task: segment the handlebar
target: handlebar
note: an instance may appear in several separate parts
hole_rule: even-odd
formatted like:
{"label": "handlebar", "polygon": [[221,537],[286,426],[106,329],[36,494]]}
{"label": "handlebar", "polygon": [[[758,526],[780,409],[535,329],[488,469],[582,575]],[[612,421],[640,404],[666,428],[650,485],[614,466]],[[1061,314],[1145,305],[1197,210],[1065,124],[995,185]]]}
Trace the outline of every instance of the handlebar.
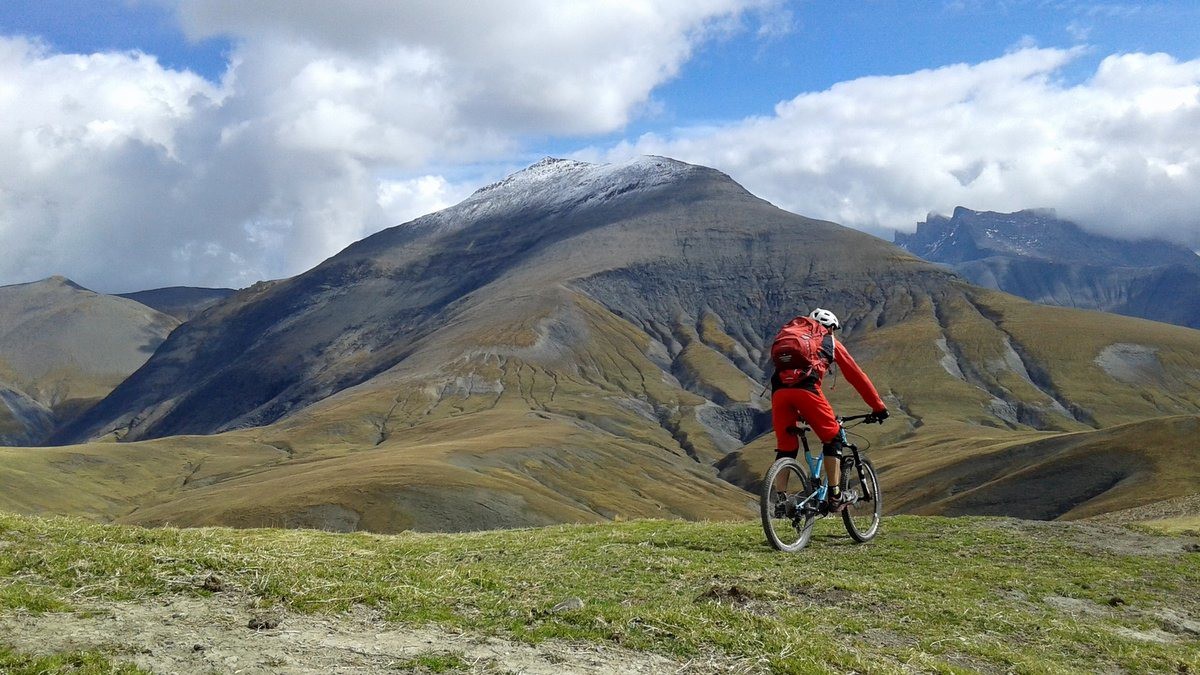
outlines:
{"label": "handlebar", "polygon": [[[840,416],[835,418],[839,424],[860,420],[864,423],[877,423],[882,424],[884,420],[878,418],[874,412],[862,414],[842,417]],[[793,435],[799,435],[812,429],[807,423],[801,421],[796,424],[788,427],[787,432]]]}
{"label": "handlebar", "polygon": [[874,412],[863,414],[837,418],[841,423],[860,420],[864,423],[870,424],[875,423],[881,424],[885,421]]}

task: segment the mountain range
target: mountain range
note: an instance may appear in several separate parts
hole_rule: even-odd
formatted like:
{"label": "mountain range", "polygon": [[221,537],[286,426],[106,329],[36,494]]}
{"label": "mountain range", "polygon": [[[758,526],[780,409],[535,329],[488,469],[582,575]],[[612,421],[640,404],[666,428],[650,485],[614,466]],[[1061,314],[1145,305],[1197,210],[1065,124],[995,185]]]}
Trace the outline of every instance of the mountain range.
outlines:
{"label": "mountain range", "polygon": [[1094,309],[1200,328],[1200,256],[1185,247],[1160,240],[1120,240],[1087,232],[1075,223],[1058,218],[1052,210],[1038,209],[1010,213],[980,212],[957,206],[951,217],[932,215],[911,234],[897,232],[894,241],[904,249],[933,262],[944,263],[975,284],[1008,292],[1040,303],[1086,309]]}
{"label": "mountain range", "polygon": [[[1200,465],[1195,433],[1200,407],[1200,332],[1183,327],[1033,303],[966,283],[960,275],[866,234],[778,209],[716,170],[655,156],[617,165],[547,159],[473,194],[460,204],[365,238],[301,275],[237,291],[176,328],[147,362],[97,404],[53,434],[56,447],[0,449],[0,508],[29,512],[69,512],[139,524],[308,526],[342,530],[465,529],[650,516],[698,518],[745,517],[753,508],[752,486],[772,455],[768,403],[763,394],[769,339],[784,321],[817,305],[833,309],[844,320],[843,340],[879,388],[895,417],[885,427],[858,428],[883,471],[895,509],[956,513],[1017,509],[1037,518],[1078,517],[1193,492]],[[832,380],[828,388],[839,412],[862,410],[851,389]],[[1128,447],[1117,463],[1095,461],[1130,438],[1154,438],[1155,445]]]}

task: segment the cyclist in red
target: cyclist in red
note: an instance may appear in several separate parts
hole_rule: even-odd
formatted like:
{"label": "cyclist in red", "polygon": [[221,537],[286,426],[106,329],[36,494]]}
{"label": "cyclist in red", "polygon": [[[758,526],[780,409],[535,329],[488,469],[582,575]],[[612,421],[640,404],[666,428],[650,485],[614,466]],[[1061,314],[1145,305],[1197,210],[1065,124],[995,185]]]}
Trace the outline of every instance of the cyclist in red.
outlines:
{"label": "cyclist in red", "polygon": [[[845,437],[830,404],[820,388],[823,372],[816,375],[801,375],[777,368],[771,379],[772,387],[772,421],[777,440],[776,460],[783,457],[797,458],[799,448],[799,438],[787,430],[800,418],[807,422],[823,444],[824,468],[829,488],[827,496],[831,511],[841,511],[854,496],[840,494],[840,457]],[[874,421],[882,422],[890,414],[874,386],[840,341],[835,340],[833,333],[841,327],[837,318],[830,310],[819,308],[812,311],[808,316],[827,329],[820,345],[820,357],[831,367],[835,364],[840,367],[846,378],[873,412]],[[782,494],[786,489],[786,484],[776,484],[776,492]],[[779,476],[786,482],[787,473],[783,473]]]}

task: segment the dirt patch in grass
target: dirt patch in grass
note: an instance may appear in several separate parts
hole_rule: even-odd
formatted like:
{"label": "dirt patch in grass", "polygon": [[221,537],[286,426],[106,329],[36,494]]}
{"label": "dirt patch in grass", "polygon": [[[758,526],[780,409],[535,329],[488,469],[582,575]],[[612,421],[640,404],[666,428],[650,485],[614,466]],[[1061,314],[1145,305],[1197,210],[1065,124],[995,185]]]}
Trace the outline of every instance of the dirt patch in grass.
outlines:
{"label": "dirt patch in grass", "polygon": [[1092,602],[1083,599],[1052,595],[1044,598],[1043,603],[1066,615],[1080,616],[1104,617],[1109,615],[1108,611]]}
{"label": "dirt patch in grass", "polygon": [[856,597],[852,592],[838,587],[826,588],[796,586],[791,589],[791,593],[796,602],[803,602],[815,607],[829,607],[851,602]]}
{"label": "dirt patch in grass", "polygon": [[1155,615],[1162,627],[1167,631],[1188,639],[1200,638],[1200,622],[1174,610],[1168,609],[1160,609]]}
{"label": "dirt patch in grass", "polygon": [[698,601],[706,600],[721,603],[725,603],[736,606],[743,606],[753,602],[753,596],[744,589],[737,585],[730,586],[715,586],[699,596]]}
{"label": "dirt patch in grass", "polygon": [[[175,597],[140,603],[105,602],[79,605],[74,613],[15,614],[0,616],[0,641],[23,653],[42,654],[94,649],[153,672],[326,673],[331,672],[377,672],[399,669],[410,672],[542,673],[552,675],[575,673],[676,673],[751,672],[751,666],[716,657],[681,661],[658,655],[593,644],[546,641],[534,645],[428,627],[414,628],[385,623],[364,607],[338,615],[318,616],[292,613],[275,608],[267,611],[276,621],[258,622],[265,613],[245,597],[225,593],[205,598]],[[274,627],[256,629],[250,625]]]}
{"label": "dirt patch in grass", "polygon": [[1156,628],[1147,630],[1138,630],[1125,627],[1117,627],[1113,631],[1120,636],[1143,642],[1150,642],[1164,644],[1175,642],[1175,637],[1171,634]]}
{"label": "dirt patch in grass", "polygon": [[1098,551],[1127,556],[1155,556],[1176,555],[1182,552],[1190,552],[1200,539],[1195,537],[1164,537],[1135,531],[1120,525],[1090,521],[1035,521],[1012,519],[999,519],[988,523],[993,527],[1019,530],[1039,536],[1052,538],[1087,554],[1094,554]]}
{"label": "dirt patch in grass", "polygon": [[780,609],[781,596],[774,594],[767,594],[763,597],[748,589],[737,585],[730,586],[714,586],[697,597],[695,602],[699,603],[710,602],[725,606],[743,612],[761,617],[772,618],[776,616]]}
{"label": "dirt patch in grass", "polygon": [[1134,384],[1142,383],[1163,377],[1164,368],[1157,355],[1158,348],[1152,346],[1126,343],[1116,343],[1104,348],[1093,361],[1110,376],[1119,381]]}
{"label": "dirt patch in grass", "polygon": [[1185,613],[1168,608],[1159,607],[1148,609],[1130,608],[1116,597],[1105,606],[1083,599],[1052,595],[1043,598],[1043,602],[1063,616],[1081,618],[1117,620],[1133,618],[1158,625],[1145,629],[1139,629],[1128,626],[1112,626],[1103,621],[1097,624],[1104,626],[1118,635],[1145,642],[1170,643],[1193,641],[1200,636],[1200,622]]}

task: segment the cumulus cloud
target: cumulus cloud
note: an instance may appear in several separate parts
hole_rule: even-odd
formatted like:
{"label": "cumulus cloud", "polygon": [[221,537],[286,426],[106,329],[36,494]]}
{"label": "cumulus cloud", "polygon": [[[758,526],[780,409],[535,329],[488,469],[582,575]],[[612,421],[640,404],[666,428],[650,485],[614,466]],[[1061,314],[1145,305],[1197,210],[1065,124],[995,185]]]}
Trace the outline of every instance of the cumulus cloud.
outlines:
{"label": "cumulus cloud", "polygon": [[151,57],[141,54],[53,55],[35,41],[0,38],[0,152],[6,159],[0,166],[0,235],[6,248],[1,264],[5,280],[26,280],[81,263],[83,268],[98,271],[114,260],[136,267],[138,260],[127,252],[143,248],[162,251],[162,237],[192,236],[196,223],[180,223],[175,235],[145,226],[167,207],[164,203],[188,173],[181,163],[180,131],[222,102],[219,88],[194,75],[165,70]]}
{"label": "cumulus cloud", "polygon": [[30,39],[0,38],[0,147],[8,160],[0,168],[0,233],[8,255],[0,259],[0,283],[22,282],[58,273],[108,292],[174,284],[238,286],[301,272],[362,236],[456,201],[471,190],[432,174],[429,166],[462,167],[508,159],[522,150],[524,139],[617,131],[647,105],[653,88],[674,76],[698,44],[737,27],[750,10],[774,7],[774,0],[643,0],[635,3],[522,1],[506,3],[281,0],[246,3],[223,0],[183,0],[174,4],[187,31],[195,38],[219,34],[235,41],[229,69],[220,83],[163,67],[153,56],[139,53],[57,54]]}
{"label": "cumulus cloud", "polygon": [[724,169],[757,194],[789,210],[869,230],[910,230],[930,212],[948,213],[956,204],[984,210],[1008,211],[1034,207],[1052,207],[1090,229],[1119,237],[1162,236],[1200,250],[1200,60],[1180,61],[1166,54],[1126,54],[1104,57],[1091,77],[1078,84],[1066,84],[1058,74],[1085,51],[1027,48],[976,65],[962,64],[897,76],[860,78],[780,103],[772,115],[747,119],[727,126],[679,130],[671,135],[649,135],[609,150],[584,154],[611,157],[640,153],[663,154]]}
{"label": "cumulus cloud", "polygon": [[[314,99],[357,100],[366,120],[382,121],[395,134],[381,144],[404,156],[405,130],[419,128],[432,114],[454,133],[494,133],[580,134],[612,131],[626,123],[655,86],[675,75],[698,42],[727,30],[748,7],[774,7],[763,0],[704,0],[615,3],[598,0],[579,2],[447,2],[443,0],[364,0],[336,4],[321,0],[266,0],[250,3],[233,0],[184,0],[179,9],[191,36],[234,35],[256,45],[272,59],[256,58],[252,62],[268,67],[275,82],[297,71],[295,64],[274,65],[280,54],[298,55],[307,66],[293,85]],[[415,119],[395,118],[402,107],[411,107]],[[391,100],[371,100],[386,95]]]}

